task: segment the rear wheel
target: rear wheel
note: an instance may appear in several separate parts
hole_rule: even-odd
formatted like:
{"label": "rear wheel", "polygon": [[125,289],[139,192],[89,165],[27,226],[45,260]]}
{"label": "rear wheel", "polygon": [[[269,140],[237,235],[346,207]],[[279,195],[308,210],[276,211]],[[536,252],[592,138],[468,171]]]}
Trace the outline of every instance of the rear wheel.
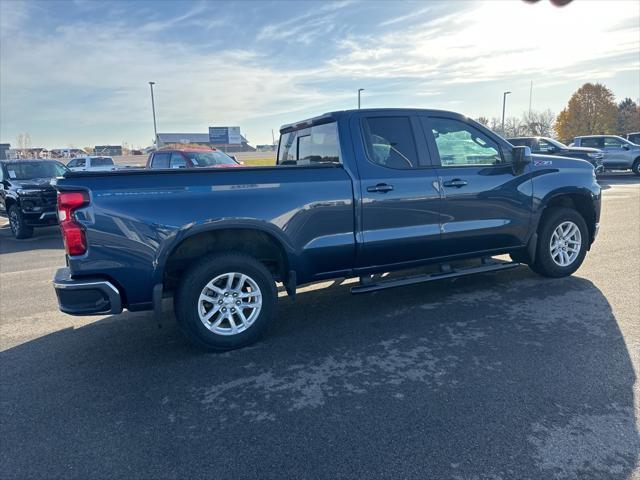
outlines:
{"label": "rear wheel", "polygon": [[539,233],[535,262],[529,266],[539,274],[550,277],[562,277],[570,275],[578,269],[584,260],[589,242],[589,233],[583,217],[574,209],[558,207],[545,213]]}
{"label": "rear wheel", "polygon": [[21,211],[18,205],[14,203],[9,209],[8,213],[10,225],[13,234],[16,239],[24,239],[29,238],[33,236],[33,227],[26,225]]}
{"label": "rear wheel", "polygon": [[277,295],[273,278],[265,266],[250,256],[235,254],[215,254],[206,257],[185,273],[175,298],[175,311],[180,326],[185,335],[194,343],[201,347],[211,350],[222,351],[243,347],[256,341],[263,334],[274,315]]}
{"label": "rear wheel", "polygon": [[632,166],[632,169],[633,173],[639,176],[640,176],[640,158],[639,158],[635,160]]}

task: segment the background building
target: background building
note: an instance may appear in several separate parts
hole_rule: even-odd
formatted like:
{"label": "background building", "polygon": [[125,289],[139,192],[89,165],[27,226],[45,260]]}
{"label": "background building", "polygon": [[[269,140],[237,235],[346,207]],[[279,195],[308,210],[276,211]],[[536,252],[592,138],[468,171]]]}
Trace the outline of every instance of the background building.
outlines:
{"label": "background building", "polygon": [[96,145],[94,148],[93,154],[97,156],[123,156],[123,149],[121,145]]}
{"label": "background building", "polygon": [[257,150],[249,144],[247,139],[241,135],[241,144],[219,144],[210,142],[210,138],[208,133],[158,133],[158,139],[157,144],[158,148],[173,144],[192,144],[212,147],[227,152],[252,152]]}

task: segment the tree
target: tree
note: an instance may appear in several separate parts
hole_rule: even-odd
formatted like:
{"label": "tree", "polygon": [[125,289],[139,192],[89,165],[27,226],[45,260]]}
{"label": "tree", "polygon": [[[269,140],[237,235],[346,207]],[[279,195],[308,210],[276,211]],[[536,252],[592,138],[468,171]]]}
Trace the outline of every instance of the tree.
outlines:
{"label": "tree", "polygon": [[20,158],[26,158],[29,156],[27,151],[31,146],[31,138],[28,132],[18,134],[17,138],[17,142],[18,153]]}
{"label": "tree", "polygon": [[640,131],[640,108],[631,98],[626,98],[618,104],[618,129],[617,133],[621,135],[625,135],[632,132],[636,132]]}
{"label": "tree", "polygon": [[612,133],[618,129],[618,108],[614,102],[614,94],[602,84],[586,83],[575,92],[571,97],[566,108],[561,111],[556,120],[555,130],[562,141],[569,142],[576,136],[583,135]]}
{"label": "tree", "polygon": [[502,133],[504,137],[509,138],[518,137],[526,134],[525,127],[521,121],[521,120],[516,117],[510,117],[505,120],[505,129]]}
{"label": "tree", "polygon": [[486,127],[490,126],[489,125],[489,120],[487,117],[481,116],[475,119],[478,123],[479,123]]}
{"label": "tree", "polygon": [[547,136],[545,137],[553,136],[553,128],[555,117],[554,113],[548,109],[541,112],[533,111],[523,114],[522,124],[523,123],[524,134],[530,136]]}

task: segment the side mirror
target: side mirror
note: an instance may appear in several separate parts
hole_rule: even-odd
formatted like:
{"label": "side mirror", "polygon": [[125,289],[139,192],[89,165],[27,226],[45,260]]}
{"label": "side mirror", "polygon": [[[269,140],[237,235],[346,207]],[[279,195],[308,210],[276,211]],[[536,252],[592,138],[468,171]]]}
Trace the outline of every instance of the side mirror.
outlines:
{"label": "side mirror", "polygon": [[631,147],[627,144],[623,144],[622,147],[625,150],[629,150],[630,148]]}
{"label": "side mirror", "polygon": [[232,158],[235,161],[239,163],[240,163],[235,155],[229,155],[231,159]]}
{"label": "side mirror", "polygon": [[526,146],[515,146],[512,150],[512,165],[514,173],[520,173],[524,170],[525,166],[531,163],[532,157],[531,151],[530,147]]}

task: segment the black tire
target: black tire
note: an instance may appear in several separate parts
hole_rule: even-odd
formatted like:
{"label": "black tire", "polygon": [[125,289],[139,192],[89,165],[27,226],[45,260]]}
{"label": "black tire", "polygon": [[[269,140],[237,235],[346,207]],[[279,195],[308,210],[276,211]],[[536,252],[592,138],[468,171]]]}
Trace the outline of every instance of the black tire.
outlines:
{"label": "black tire", "polygon": [[[562,207],[554,207],[545,212],[538,230],[538,241],[535,261],[529,266],[532,270],[541,275],[555,278],[568,276],[572,274],[581,266],[586,254],[590,239],[589,234],[584,218],[574,209]],[[554,261],[551,254],[550,246],[551,238],[555,229],[564,222],[572,222],[577,226],[580,232],[581,240],[581,244],[577,257],[568,266],[561,266]]]}
{"label": "black tire", "polygon": [[[263,264],[248,255],[227,253],[207,255],[184,273],[174,299],[175,312],[180,328],[187,338],[196,345],[207,350],[218,351],[225,351],[240,348],[256,342],[264,333],[275,313],[277,297],[277,293],[273,277]],[[201,292],[210,281],[219,276],[231,272],[236,272],[250,277],[257,285],[261,292],[262,303],[259,313],[251,325],[241,332],[233,335],[224,335],[214,332],[205,326],[200,318],[198,310],[200,306],[199,300]]]}
{"label": "black tire", "polygon": [[17,204],[14,204],[9,207],[8,215],[10,223],[10,227],[15,238],[18,239],[24,239],[29,238],[33,236],[33,227],[26,225],[21,210]]}
{"label": "black tire", "polygon": [[632,166],[632,170],[634,174],[640,176],[640,158],[639,158],[635,160]]}

